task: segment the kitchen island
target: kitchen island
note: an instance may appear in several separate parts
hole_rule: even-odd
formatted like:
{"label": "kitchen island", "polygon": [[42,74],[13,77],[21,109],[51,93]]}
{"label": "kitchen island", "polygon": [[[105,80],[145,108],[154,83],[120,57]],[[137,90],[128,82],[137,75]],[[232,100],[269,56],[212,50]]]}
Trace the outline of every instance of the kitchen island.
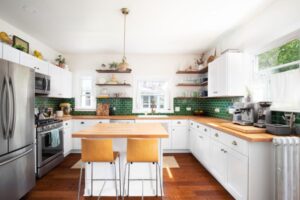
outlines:
{"label": "kitchen island", "polygon": [[[163,156],[161,141],[164,138],[168,138],[168,131],[159,123],[121,124],[107,124],[97,124],[78,132],[72,134],[72,138],[99,139],[113,139],[113,150],[120,152],[121,179],[123,180],[126,161],[127,138],[156,138],[160,141],[158,143],[159,163],[162,168]],[[93,167],[93,179],[112,179],[114,176],[114,171],[112,166],[108,163],[85,163],[85,183],[84,196],[98,196],[101,189],[105,181],[93,181],[93,185],[91,185],[91,172]],[[146,163],[131,163],[131,169],[130,179],[154,179],[156,174],[155,171],[155,165]],[[129,195],[132,196],[141,196],[144,192],[144,196],[156,196],[156,186],[155,181],[146,181],[142,184],[142,181],[131,181]],[[104,196],[115,196],[115,186],[113,181],[107,181],[101,195]],[[161,167],[161,180],[163,183],[163,171]],[[127,192],[128,185],[126,183],[125,191]],[[119,173],[117,173],[117,177],[119,177]],[[157,194],[161,194],[159,190]],[[143,184],[143,192],[142,190],[142,186]],[[94,191],[91,191],[92,187]]]}

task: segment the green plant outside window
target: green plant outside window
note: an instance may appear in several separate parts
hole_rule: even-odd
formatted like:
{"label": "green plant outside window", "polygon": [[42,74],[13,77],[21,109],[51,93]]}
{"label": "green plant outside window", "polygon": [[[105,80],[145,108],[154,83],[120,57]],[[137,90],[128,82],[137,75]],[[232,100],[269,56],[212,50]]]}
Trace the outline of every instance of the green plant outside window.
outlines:
{"label": "green plant outside window", "polygon": [[[279,47],[275,48],[272,49],[268,51],[258,55],[258,65],[260,70],[285,64],[300,60],[300,41],[299,39],[295,39]],[[284,71],[297,68],[299,67],[298,63],[297,65],[292,65],[288,67]],[[281,71],[284,69],[280,70]]]}

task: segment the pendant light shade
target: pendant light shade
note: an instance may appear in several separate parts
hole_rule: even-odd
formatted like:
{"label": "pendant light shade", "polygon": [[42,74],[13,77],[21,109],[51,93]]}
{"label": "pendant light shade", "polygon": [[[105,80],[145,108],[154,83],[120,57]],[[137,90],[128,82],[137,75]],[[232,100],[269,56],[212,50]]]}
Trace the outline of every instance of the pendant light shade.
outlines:
{"label": "pendant light shade", "polygon": [[126,8],[122,8],[121,11],[124,16],[124,26],[123,43],[123,55],[122,62],[118,65],[118,69],[121,71],[126,71],[128,69],[129,65],[127,62],[126,57],[126,17],[129,13],[129,10]]}

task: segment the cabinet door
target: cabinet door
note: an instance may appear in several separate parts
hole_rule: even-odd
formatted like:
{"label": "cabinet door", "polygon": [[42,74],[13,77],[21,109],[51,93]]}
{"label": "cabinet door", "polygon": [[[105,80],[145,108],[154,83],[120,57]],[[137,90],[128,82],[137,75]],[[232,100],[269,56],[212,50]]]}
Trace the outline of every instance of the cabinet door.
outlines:
{"label": "cabinet door", "polygon": [[64,128],[64,154],[65,156],[69,154],[72,148],[72,140],[71,133],[72,135],[71,131],[71,128]]}
{"label": "cabinet door", "polygon": [[3,53],[3,59],[19,64],[20,60],[20,51],[8,45],[4,44],[3,43],[3,47],[2,51],[3,49],[2,55]]}
{"label": "cabinet door", "polygon": [[248,174],[248,158],[237,152],[229,149],[227,153],[227,165],[228,163],[227,172],[227,183],[228,189],[233,196],[237,199],[247,199],[247,194]]}
{"label": "cabinet door", "polygon": [[198,131],[198,132],[195,139],[196,147],[196,156],[201,163],[206,166],[209,166],[210,154],[210,140],[209,136],[206,135]]}
{"label": "cabinet door", "polygon": [[214,62],[210,63],[209,62],[208,71],[208,96],[211,97],[216,96],[217,94],[217,83],[218,79],[217,77],[217,73],[216,68],[217,70],[217,64],[215,60]]}
{"label": "cabinet door", "polygon": [[63,96],[63,90],[65,82],[64,82],[62,74],[63,74],[63,69],[62,69],[58,67],[53,65],[49,65],[49,74],[51,78],[50,92],[49,96],[51,97],[55,97],[62,98]]}
{"label": "cabinet door", "polygon": [[215,177],[221,184],[226,185],[227,179],[227,156],[225,152],[224,154],[224,149],[226,152],[226,150],[225,146],[218,142],[214,141],[212,141],[211,150],[211,157],[212,161],[211,162],[211,171],[212,173]]}
{"label": "cabinet door", "polygon": [[189,142],[190,150],[195,157],[196,157],[196,142],[197,132],[195,128],[190,128],[190,134],[189,136],[190,140]]}
{"label": "cabinet door", "polygon": [[36,64],[35,71],[42,74],[49,75],[49,63],[39,59],[36,59]]}
{"label": "cabinet door", "polygon": [[71,98],[72,96],[72,73],[70,71],[64,70],[63,71],[63,78],[62,76],[64,84],[63,87],[63,91],[62,91],[64,98]]}
{"label": "cabinet door", "polygon": [[172,149],[184,150],[189,148],[189,136],[188,127],[186,126],[180,126],[176,127],[172,127]]}
{"label": "cabinet door", "polygon": [[224,55],[220,57],[217,60],[217,94],[216,96],[225,96],[229,95],[227,93],[227,56],[224,56]]}
{"label": "cabinet door", "polygon": [[38,58],[36,58],[31,55],[24,52],[20,52],[20,64],[28,67],[34,69],[36,69],[37,62],[36,59]]}

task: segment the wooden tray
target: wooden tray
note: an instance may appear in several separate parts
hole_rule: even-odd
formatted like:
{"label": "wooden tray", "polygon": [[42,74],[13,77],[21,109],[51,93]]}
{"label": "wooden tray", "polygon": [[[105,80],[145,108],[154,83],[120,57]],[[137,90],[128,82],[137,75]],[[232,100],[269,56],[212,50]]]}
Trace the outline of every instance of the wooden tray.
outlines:
{"label": "wooden tray", "polygon": [[244,126],[231,123],[222,123],[221,126],[234,130],[249,134],[265,133],[266,131],[266,129],[264,128],[259,128],[252,126]]}

